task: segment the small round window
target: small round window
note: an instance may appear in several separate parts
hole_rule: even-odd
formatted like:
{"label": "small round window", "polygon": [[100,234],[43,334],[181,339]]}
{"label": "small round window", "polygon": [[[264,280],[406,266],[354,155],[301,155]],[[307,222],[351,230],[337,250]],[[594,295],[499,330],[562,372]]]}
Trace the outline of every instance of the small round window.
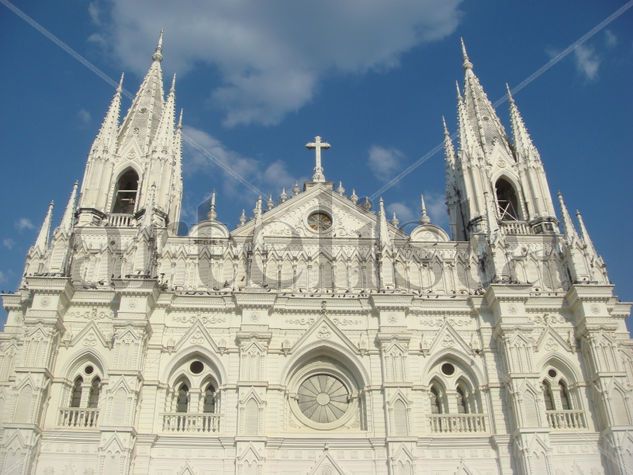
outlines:
{"label": "small round window", "polygon": [[453,364],[449,363],[444,363],[441,367],[442,372],[446,375],[449,376],[450,376],[455,373],[455,368]]}
{"label": "small round window", "polygon": [[330,215],[322,211],[316,211],[309,215],[307,221],[308,225],[312,230],[316,232],[320,232],[327,231],[332,225],[332,219]]}
{"label": "small round window", "polygon": [[190,366],[190,369],[193,374],[199,374],[203,371],[204,367],[203,363],[199,361],[193,361]]}

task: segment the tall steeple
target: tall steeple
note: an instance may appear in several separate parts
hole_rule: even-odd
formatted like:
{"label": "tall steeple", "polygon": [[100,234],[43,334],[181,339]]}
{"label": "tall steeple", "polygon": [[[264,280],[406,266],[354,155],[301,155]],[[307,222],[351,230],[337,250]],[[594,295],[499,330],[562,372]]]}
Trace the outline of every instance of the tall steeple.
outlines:
{"label": "tall steeple", "polygon": [[559,190],[558,197],[560,206],[564,228],[565,235],[568,242],[574,242],[578,240],[578,235],[574,225],[570,214],[564,201],[562,193]]}
{"label": "tall steeple", "polygon": [[121,99],[124,76],[122,72],[118,86],[112,99],[101,126],[91,148],[90,157],[97,155],[108,157],[110,153],[114,153],[116,149],[117,136],[119,124],[121,103]]}
{"label": "tall steeple", "polygon": [[48,261],[48,271],[55,274],[66,275],[68,270],[69,256],[72,251],[71,240],[74,224],[76,205],[76,198],[78,186],[78,182],[75,182],[60,224],[55,231],[51,246],[50,257]]}
{"label": "tall steeple", "polygon": [[577,209],[576,214],[579,225],[580,231],[580,237],[585,245],[588,253],[594,256],[599,256],[594,246],[588,231],[587,230],[585,225],[584,220],[580,212]]}
{"label": "tall steeple", "polygon": [[48,250],[50,233],[51,229],[52,217],[54,206],[54,202],[50,201],[47,212],[41,226],[36,239],[32,247],[30,252],[37,252],[44,253]]}
{"label": "tall steeple", "polygon": [[514,144],[519,159],[530,160],[532,159],[540,161],[540,157],[536,148],[533,143],[526,127],[523,119],[519,111],[511,92],[509,85],[506,82],[507,95],[509,103],[510,119],[513,136]]}
{"label": "tall steeple", "polygon": [[154,136],[162,114],[164,93],[161,63],[163,57],[162,53],[163,33],[161,32],[156,48],[152,57],[152,63],[136,95],[119,131],[119,154],[125,154],[134,143],[139,148],[142,155],[148,152],[151,140]]}
{"label": "tall steeple", "polygon": [[464,104],[466,112],[481,145],[486,150],[490,150],[496,143],[500,143],[509,153],[509,148],[506,134],[504,128],[499,119],[478,78],[473,71],[473,66],[468,56],[463,39],[461,42],[463,58],[463,64],[465,76],[464,83]]}

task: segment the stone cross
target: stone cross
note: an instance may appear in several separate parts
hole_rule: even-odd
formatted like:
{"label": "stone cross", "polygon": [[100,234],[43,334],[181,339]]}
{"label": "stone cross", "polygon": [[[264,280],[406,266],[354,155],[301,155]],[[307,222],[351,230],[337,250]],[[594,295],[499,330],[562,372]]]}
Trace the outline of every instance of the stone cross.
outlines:
{"label": "stone cross", "polygon": [[321,149],[327,149],[332,146],[326,142],[322,142],[322,138],[320,136],[316,136],[313,142],[307,143],[306,147],[310,149],[315,149],[315,158],[316,162],[314,170],[313,178],[313,182],[325,182],[325,178],[321,161]]}

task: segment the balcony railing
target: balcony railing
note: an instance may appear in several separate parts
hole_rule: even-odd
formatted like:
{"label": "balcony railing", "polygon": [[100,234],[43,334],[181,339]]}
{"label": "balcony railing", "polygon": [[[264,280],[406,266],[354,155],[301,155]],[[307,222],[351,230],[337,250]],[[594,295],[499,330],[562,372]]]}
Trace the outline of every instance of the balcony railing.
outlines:
{"label": "balcony railing", "polygon": [[529,235],[534,234],[529,224],[525,222],[521,221],[501,221],[501,228],[503,232],[507,235]]}
{"label": "balcony railing", "polygon": [[59,425],[62,427],[75,428],[92,428],[97,427],[99,410],[98,408],[76,408],[64,408],[60,409]]}
{"label": "balcony railing", "polygon": [[584,411],[580,410],[553,410],[549,411],[546,411],[549,427],[555,430],[573,430],[586,429],[587,427]]}
{"label": "balcony railing", "polygon": [[443,433],[460,434],[484,432],[486,431],[485,414],[434,414],[430,416],[430,422],[431,432],[436,433]]}
{"label": "balcony railing", "polygon": [[163,431],[173,433],[211,433],[219,431],[220,421],[220,415],[212,413],[165,413],[163,416]]}
{"label": "balcony railing", "polygon": [[107,216],[107,226],[114,227],[130,227],[134,225],[133,215],[129,214],[113,213]]}

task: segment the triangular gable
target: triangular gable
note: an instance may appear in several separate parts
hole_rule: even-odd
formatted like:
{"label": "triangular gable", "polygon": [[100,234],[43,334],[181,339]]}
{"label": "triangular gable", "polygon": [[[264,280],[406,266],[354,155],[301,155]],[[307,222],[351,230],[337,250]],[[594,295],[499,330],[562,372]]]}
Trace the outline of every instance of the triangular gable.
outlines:
{"label": "triangular gable", "polygon": [[358,348],[336,325],[327,315],[323,314],[314,323],[291,348],[290,353],[293,353],[310,343],[315,341],[328,342],[337,342],[348,348],[355,353],[358,353]]}
{"label": "triangular gable", "polygon": [[178,475],[195,475],[196,473],[193,468],[190,464],[189,462],[186,462],[184,466],[182,467],[178,473]]}
{"label": "triangular gable", "polygon": [[549,325],[544,328],[535,346],[537,353],[544,350],[549,351],[553,351],[555,346],[559,346],[569,352],[573,351],[568,342],[567,342],[560,336],[558,332],[553,329]]}
{"label": "triangular gable", "polygon": [[101,450],[102,452],[109,453],[120,453],[124,452],[125,448],[122,442],[115,432],[110,438],[104,445]]}
{"label": "triangular gable", "polygon": [[12,452],[14,453],[23,450],[25,447],[26,443],[24,439],[19,430],[15,430],[7,439],[7,440],[4,444],[5,450],[8,452]]}
{"label": "triangular gable", "polygon": [[[359,231],[369,235],[363,237],[375,237],[378,221],[378,216],[372,212],[367,211],[356,205],[349,199],[333,191],[325,184],[316,184],[304,192],[297,195],[280,204],[269,211],[262,212],[262,225],[265,236],[272,235],[277,236],[292,235],[304,227],[304,219],[307,211],[315,207],[313,201],[320,201],[328,204],[327,208],[334,214],[332,234],[338,237],[359,237]],[[252,237],[256,224],[254,219],[232,230],[232,237]],[[395,226],[388,224],[391,237],[406,239],[405,235]]]}
{"label": "triangular gable", "polygon": [[240,404],[245,405],[250,399],[254,399],[258,406],[259,407],[261,407],[264,403],[265,402],[255,390],[251,387],[249,391],[241,398],[240,403]]}
{"label": "triangular gable", "polygon": [[430,348],[431,353],[441,348],[454,348],[461,349],[464,353],[468,354],[472,352],[472,348],[470,347],[453,327],[447,319],[442,325],[432,342]]}
{"label": "triangular gable", "polygon": [[252,444],[249,444],[241,453],[238,457],[238,461],[258,462],[262,462],[263,458],[255,448]]}
{"label": "triangular gable", "polygon": [[412,453],[406,446],[402,445],[400,445],[400,446],[395,452],[392,458],[393,460],[397,461],[401,461],[405,460],[411,462],[413,462],[414,458]]}
{"label": "triangular gable", "polygon": [[109,348],[109,343],[95,322],[91,321],[72,339],[71,345],[73,346],[80,342],[81,340],[86,339],[86,341],[91,343],[91,347],[93,342],[98,342],[105,348]]}
{"label": "triangular gable", "polygon": [[[315,465],[309,473],[309,475],[319,475],[322,473],[329,473],[332,475],[338,474],[339,475],[345,475],[345,473],[339,465],[333,458],[327,449],[326,449],[317,461]],[[329,467],[330,471],[329,471],[322,472],[321,470]]]}
{"label": "triangular gable", "polygon": [[218,352],[218,346],[200,320],[197,320],[179,341],[175,346],[175,350],[179,351],[185,344],[189,343],[189,346],[209,346],[214,352]]}

